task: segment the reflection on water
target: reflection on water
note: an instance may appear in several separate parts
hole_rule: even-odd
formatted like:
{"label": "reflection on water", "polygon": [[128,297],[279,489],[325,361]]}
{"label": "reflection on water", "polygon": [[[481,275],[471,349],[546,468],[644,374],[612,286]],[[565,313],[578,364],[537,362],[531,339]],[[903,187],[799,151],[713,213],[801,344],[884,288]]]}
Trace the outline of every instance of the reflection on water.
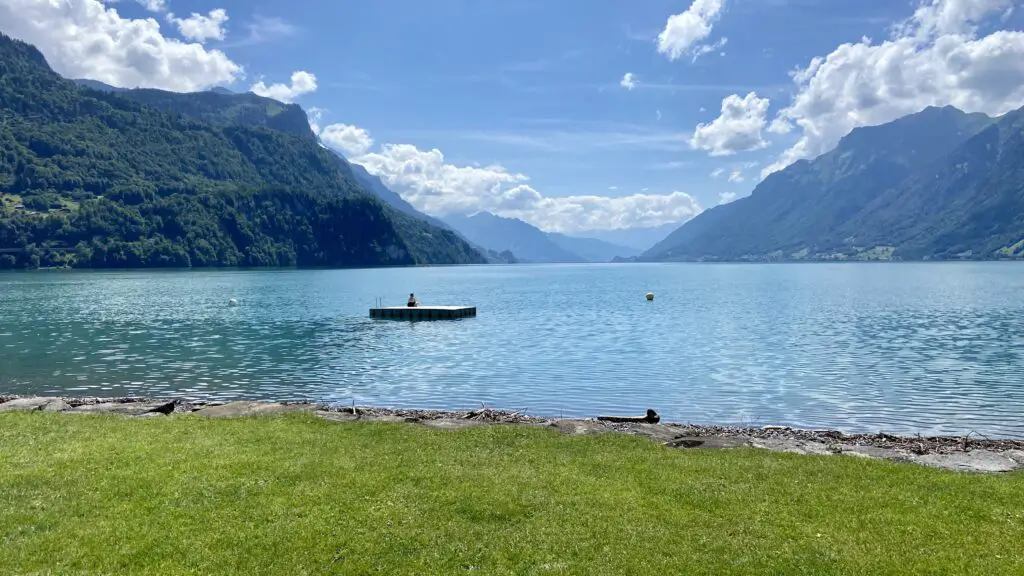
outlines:
{"label": "reflection on water", "polygon": [[[846,430],[1024,436],[1024,267],[1008,264],[856,265],[587,265],[320,271],[86,273],[82,272],[10,273],[0,277],[0,392],[80,395],[152,395],[196,398],[309,399],[331,402],[437,408],[499,406],[548,415],[591,415],[607,412],[639,412],[651,406],[673,421],[836,427]],[[478,318],[439,322],[372,321],[365,316],[377,296],[399,304],[411,290],[427,304],[477,304]],[[649,289],[658,295],[653,303],[642,298]],[[228,308],[229,297],[239,298],[241,307]]]}

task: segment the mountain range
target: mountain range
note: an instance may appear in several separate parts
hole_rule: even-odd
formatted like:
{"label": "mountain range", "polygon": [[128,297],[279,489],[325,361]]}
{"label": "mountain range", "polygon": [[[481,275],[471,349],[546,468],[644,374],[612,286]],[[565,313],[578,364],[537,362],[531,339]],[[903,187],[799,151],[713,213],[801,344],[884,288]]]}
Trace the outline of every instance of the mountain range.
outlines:
{"label": "mountain range", "polygon": [[376,176],[321,145],[301,106],[222,88],[186,94],[147,89],[121,89],[91,80],[67,80],[54,73],[36,48],[0,34],[0,229],[0,267],[63,266],[120,267],[171,266],[348,266],[540,262],[849,260],[1024,259],[1024,108],[996,118],[936,106],[882,125],[855,129],[828,152],[770,175],[747,197],[707,210],[681,226],[581,232],[574,235],[546,232],[521,220],[486,213],[439,218],[421,213]]}
{"label": "mountain range", "polygon": [[183,94],[152,90],[120,90],[89,82],[85,87],[56,75],[36,47],[0,34],[0,165],[0,267],[66,266],[91,267],[208,266],[354,266],[486,263],[485,257],[455,232],[396,209],[364,188],[348,162],[320,146],[301,108],[251,94],[235,94],[225,90]]}
{"label": "mountain range", "polygon": [[680,227],[680,223],[667,223],[662,225],[647,227],[640,226],[607,230],[582,230],[576,233],[575,236],[600,240],[614,245],[634,249],[638,254],[645,251],[664,239],[672,232]]}
{"label": "mountain range", "polygon": [[624,258],[638,255],[640,250],[612,244],[598,239],[577,237],[543,231],[534,226],[519,219],[502,217],[486,212],[480,212],[473,215],[449,215],[444,219],[451,227],[459,232],[472,243],[494,251],[510,251],[520,262],[557,263],[609,262],[618,257]]}
{"label": "mountain range", "polygon": [[812,160],[802,160],[765,178],[748,197],[702,212],[642,255],[644,261],[898,260],[1023,258],[1024,254],[1024,108],[997,118],[963,112],[950,106],[932,107],[883,125],[854,129],[832,151]]}

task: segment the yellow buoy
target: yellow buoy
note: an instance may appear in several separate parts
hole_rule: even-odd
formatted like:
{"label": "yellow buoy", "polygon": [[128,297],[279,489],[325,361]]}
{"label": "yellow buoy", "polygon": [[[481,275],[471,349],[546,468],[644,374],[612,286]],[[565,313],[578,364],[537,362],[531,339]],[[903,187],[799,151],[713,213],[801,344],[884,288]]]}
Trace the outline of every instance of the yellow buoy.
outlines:
{"label": "yellow buoy", "polygon": [[646,295],[646,299],[649,301],[653,301],[654,297],[654,295],[652,292],[648,292]]}

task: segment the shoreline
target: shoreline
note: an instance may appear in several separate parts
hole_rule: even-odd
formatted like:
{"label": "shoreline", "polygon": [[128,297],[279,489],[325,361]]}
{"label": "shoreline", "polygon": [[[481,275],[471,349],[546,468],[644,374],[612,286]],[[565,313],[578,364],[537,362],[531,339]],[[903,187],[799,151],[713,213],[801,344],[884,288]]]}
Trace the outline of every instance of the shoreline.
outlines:
{"label": "shoreline", "polygon": [[0,413],[11,411],[40,411],[73,414],[115,414],[130,417],[176,416],[193,414],[210,417],[242,417],[254,415],[306,412],[329,421],[345,422],[362,421],[416,424],[431,428],[454,430],[473,426],[501,424],[552,427],[565,434],[580,435],[615,433],[642,436],[676,449],[722,449],[747,447],[779,452],[821,456],[846,455],[911,463],[950,470],[974,472],[1007,472],[1024,468],[1024,440],[988,438],[971,434],[964,436],[905,436],[882,433],[870,434],[847,434],[837,430],[812,430],[778,426],[751,427],[671,423],[612,422],[589,418],[545,418],[512,411],[484,407],[473,410],[433,410],[331,405],[304,401],[297,402],[235,401],[189,401],[175,398],[121,397],[116,398],[80,397],[25,396],[0,394]]}

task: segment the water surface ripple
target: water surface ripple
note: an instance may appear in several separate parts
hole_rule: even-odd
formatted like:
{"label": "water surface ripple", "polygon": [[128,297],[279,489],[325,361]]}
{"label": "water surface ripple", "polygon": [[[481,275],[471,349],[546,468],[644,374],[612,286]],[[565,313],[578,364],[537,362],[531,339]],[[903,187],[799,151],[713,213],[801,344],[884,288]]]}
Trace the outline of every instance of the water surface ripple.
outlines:
{"label": "water surface ripple", "polygon": [[[431,408],[490,406],[527,409],[532,414],[589,416],[605,412],[634,413],[653,406],[671,421],[735,424],[781,424],[871,432],[962,434],[971,431],[991,436],[1024,437],[1024,266],[1005,263],[947,264],[721,265],[590,265],[469,267],[328,271],[46,272],[0,274],[0,391],[25,394],[182,396],[192,398],[310,399],[329,402]],[[378,296],[399,304],[411,290],[425,303],[478,305],[477,319],[419,323],[369,320],[367,310]],[[649,289],[657,294],[654,303],[642,298]],[[241,300],[237,309],[226,306],[229,297]]]}

